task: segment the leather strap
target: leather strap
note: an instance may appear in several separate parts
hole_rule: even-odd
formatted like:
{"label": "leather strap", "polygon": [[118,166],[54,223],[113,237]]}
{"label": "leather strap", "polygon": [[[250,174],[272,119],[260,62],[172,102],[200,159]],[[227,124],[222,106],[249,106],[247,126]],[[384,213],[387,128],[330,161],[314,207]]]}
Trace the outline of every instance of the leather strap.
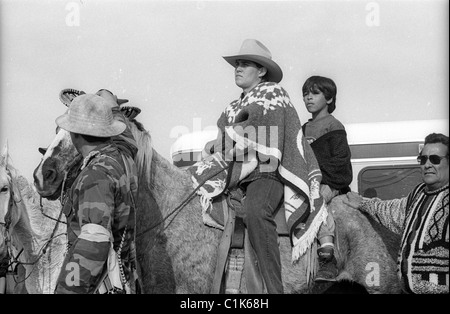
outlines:
{"label": "leather strap", "polygon": [[224,213],[228,213],[225,218],[226,223],[219,245],[214,277],[213,282],[211,289],[211,294],[219,294],[221,290],[223,276],[230,246],[234,230],[235,220],[235,212],[231,208],[227,207],[228,210]]}
{"label": "leather strap", "polygon": [[243,218],[241,217],[236,216],[235,221],[234,233],[233,233],[232,237],[231,248],[235,248],[240,249],[244,248],[245,224],[244,226]]}

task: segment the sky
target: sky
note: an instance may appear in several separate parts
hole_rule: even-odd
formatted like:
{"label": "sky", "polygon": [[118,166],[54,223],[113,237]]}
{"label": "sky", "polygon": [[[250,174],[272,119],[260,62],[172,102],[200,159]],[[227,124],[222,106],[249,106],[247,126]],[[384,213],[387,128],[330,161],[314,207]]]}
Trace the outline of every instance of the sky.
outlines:
{"label": "sky", "polygon": [[55,136],[55,119],[67,109],[58,99],[59,92],[66,87],[93,93],[104,87],[143,111],[137,118],[151,134],[154,149],[166,158],[170,159],[170,148],[180,134],[213,128],[224,108],[241,94],[234,82],[234,69],[221,57],[237,54],[243,41],[248,38],[258,39],[270,49],[274,60],[283,69],[284,77],[280,84],[287,90],[303,124],[310,117],[303,104],[301,87],[306,79],[313,75],[328,76],[336,82],[338,90],[335,115],[343,124],[449,118],[449,4],[448,0],[386,1],[216,1],[72,0],[0,0],[0,148],[7,142],[13,164],[29,181],[41,158],[38,147],[47,147]]}

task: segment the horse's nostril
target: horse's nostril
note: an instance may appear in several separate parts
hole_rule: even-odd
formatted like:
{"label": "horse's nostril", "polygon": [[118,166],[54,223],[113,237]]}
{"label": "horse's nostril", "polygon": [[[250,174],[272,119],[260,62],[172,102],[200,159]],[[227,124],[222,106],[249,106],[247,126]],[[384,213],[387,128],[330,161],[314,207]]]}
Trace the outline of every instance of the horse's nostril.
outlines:
{"label": "horse's nostril", "polygon": [[50,180],[54,178],[55,178],[56,174],[56,172],[57,171],[49,169],[51,170],[46,170],[43,176],[44,176],[44,180]]}

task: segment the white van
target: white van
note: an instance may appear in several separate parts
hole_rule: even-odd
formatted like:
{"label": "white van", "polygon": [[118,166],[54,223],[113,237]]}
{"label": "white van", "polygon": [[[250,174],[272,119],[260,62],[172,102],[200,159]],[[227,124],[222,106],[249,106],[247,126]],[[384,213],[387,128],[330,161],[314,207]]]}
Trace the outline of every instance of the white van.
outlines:
{"label": "white van", "polygon": [[[353,180],[350,186],[352,190],[366,197],[378,197],[382,199],[390,199],[404,197],[421,181],[420,168],[416,159],[422,149],[424,138],[431,133],[441,133],[449,136],[449,119],[438,119],[436,120],[421,120],[372,123],[350,124],[345,125],[352,157],[353,175]],[[193,164],[201,158],[201,153],[206,143],[216,138],[217,130],[194,132],[180,136],[171,147],[171,154],[174,165],[184,168]]]}
{"label": "white van", "polygon": [[449,120],[444,118],[439,120],[423,120],[352,124],[345,125],[352,157],[353,180],[350,186],[352,191],[356,191],[367,198],[376,196],[382,199],[391,199],[406,196],[421,180],[420,167],[417,162],[417,158],[423,146],[423,142],[426,136],[431,133],[441,133],[449,136]]}

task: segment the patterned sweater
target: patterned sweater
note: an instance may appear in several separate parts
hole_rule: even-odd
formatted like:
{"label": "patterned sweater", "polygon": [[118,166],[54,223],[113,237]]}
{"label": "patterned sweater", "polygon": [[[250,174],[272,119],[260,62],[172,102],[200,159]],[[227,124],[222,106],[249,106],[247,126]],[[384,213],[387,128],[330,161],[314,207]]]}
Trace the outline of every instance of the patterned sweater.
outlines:
{"label": "patterned sweater", "polygon": [[360,207],[361,210],[366,212],[377,221],[394,232],[402,235],[400,251],[398,257],[398,272],[404,293],[449,293],[449,184],[435,191],[429,192],[423,183],[417,186],[406,198],[384,201],[375,198],[363,201]]}

